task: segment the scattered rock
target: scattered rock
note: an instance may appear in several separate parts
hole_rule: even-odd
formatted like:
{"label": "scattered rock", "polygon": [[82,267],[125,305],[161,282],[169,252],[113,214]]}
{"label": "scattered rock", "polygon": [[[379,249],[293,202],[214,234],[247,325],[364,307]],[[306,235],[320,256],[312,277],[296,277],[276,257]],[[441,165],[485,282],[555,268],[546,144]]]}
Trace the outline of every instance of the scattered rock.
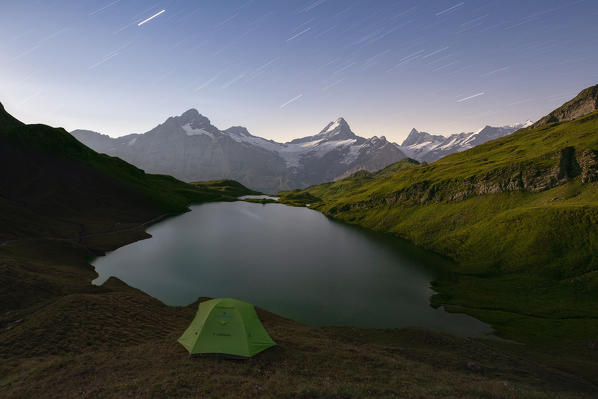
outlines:
{"label": "scattered rock", "polygon": [[467,368],[471,370],[472,371],[476,372],[480,372],[482,371],[482,367],[471,361],[467,362]]}

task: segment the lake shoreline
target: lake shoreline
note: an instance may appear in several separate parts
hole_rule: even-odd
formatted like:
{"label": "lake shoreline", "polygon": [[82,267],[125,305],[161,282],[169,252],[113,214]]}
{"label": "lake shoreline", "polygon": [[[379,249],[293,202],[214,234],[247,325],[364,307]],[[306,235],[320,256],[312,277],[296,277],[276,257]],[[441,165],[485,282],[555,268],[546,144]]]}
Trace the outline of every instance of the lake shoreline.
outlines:
{"label": "lake shoreline", "polygon": [[[251,302],[275,312],[313,326],[349,326],[367,328],[427,327],[437,331],[469,336],[493,337],[491,327],[465,315],[453,315],[431,306],[430,299],[436,292],[431,289],[432,276],[440,270],[437,257],[403,242],[398,247],[395,239],[337,223],[315,211],[282,205],[264,206],[241,201],[204,204],[193,208],[193,212],[154,226],[147,231],[153,238],[152,242],[136,243],[92,261],[100,277],[92,282],[99,285],[110,276],[115,276],[170,305],[183,306],[194,301],[198,295],[214,297],[232,297]],[[249,289],[234,277],[240,272],[242,276],[250,270],[252,283]],[[348,292],[361,292],[364,299],[357,304]],[[237,248],[243,255],[232,255],[221,246]],[[225,276],[229,276],[226,288],[217,289]],[[280,294],[268,294],[268,287],[275,287]],[[309,302],[303,299],[305,289],[311,293]],[[312,301],[323,295],[320,306]],[[295,289],[295,281],[301,281],[301,289]],[[304,253],[303,248],[311,248],[310,253]],[[327,315],[335,313],[336,317],[329,319]],[[276,249],[267,243],[276,242]],[[333,288],[340,285],[344,290]]]}

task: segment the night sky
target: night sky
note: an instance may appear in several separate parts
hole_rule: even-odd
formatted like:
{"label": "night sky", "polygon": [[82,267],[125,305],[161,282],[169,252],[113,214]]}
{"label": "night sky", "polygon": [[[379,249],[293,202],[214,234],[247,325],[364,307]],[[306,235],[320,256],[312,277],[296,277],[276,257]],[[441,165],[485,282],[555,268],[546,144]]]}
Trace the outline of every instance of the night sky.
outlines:
{"label": "night sky", "polygon": [[0,101],[11,114],[28,123],[40,122],[72,130],[80,127],[116,136],[148,130],[169,117],[195,107],[221,129],[234,125],[245,125],[253,134],[281,141],[317,133],[326,123],[342,115],[360,136],[382,135],[400,143],[412,127],[438,134],[477,130],[486,124],[501,125],[538,119],[588,86],[598,84],[598,0],[442,1],[346,1],[342,0],[272,1],[111,0],[85,1],[45,0],[3,0],[0,11]]}

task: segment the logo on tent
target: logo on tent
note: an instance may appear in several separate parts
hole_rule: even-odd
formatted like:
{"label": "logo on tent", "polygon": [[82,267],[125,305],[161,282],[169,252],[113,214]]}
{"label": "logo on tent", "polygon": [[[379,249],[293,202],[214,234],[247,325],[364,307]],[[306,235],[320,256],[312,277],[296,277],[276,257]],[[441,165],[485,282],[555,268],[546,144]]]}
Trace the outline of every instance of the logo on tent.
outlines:
{"label": "logo on tent", "polygon": [[227,312],[225,311],[223,311],[222,314],[218,315],[216,315],[216,317],[227,318],[232,318],[232,316],[227,314]]}

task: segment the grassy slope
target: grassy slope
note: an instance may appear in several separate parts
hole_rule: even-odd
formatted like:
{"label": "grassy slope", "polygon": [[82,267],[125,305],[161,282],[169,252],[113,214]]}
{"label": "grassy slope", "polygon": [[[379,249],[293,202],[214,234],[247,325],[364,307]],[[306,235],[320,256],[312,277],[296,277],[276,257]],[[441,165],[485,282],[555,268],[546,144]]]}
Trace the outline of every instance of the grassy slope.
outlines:
{"label": "grassy slope", "polygon": [[[530,342],[572,339],[582,344],[598,335],[598,257],[598,183],[582,183],[579,177],[569,179],[548,190],[537,192],[520,190],[484,195],[470,195],[463,200],[459,195],[470,182],[502,183],[518,172],[532,170],[540,175],[558,169],[560,151],[566,147],[574,147],[577,155],[586,150],[598,151],[598,111],[574,121],[533,129],[523,129],[509,136],[442,159],[429,165],[417,165],[412,162],[403,161],[373,175],[363,175],[294,192],[282,193],[282,201],[288,198],[291,203],[311,202],[313,207],[334,218],[403,237],[418,245],[445,255],[455,260],[453,278],[436,282],[436,289],[441,293],[433,299],[436,304],[446,304],[449,309],[468,313],[493,324],[501,336]],[[394,200],[396,192],[409,192],[414,187],[423,187],[428,200]],[[311,196],[310,200],[296,200],[303,196]]]}

